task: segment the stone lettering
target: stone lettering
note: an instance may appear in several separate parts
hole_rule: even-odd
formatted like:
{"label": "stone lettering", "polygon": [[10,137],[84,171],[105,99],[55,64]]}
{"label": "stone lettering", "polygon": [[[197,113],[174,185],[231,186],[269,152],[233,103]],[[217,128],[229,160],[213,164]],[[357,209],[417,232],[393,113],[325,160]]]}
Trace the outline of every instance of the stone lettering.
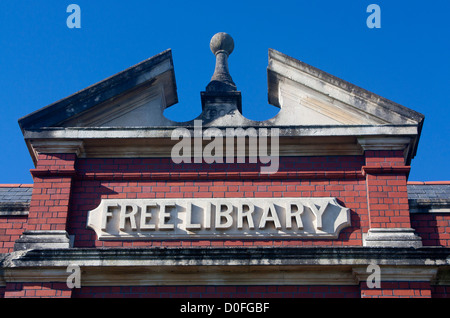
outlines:
{"label": "stone lettering", "polygon": [[309,207],[315,216],[316,220],[316,228],[320,230],[322,229],[322,216],[326,209],[328,205],[328,203],[321,205],[317,206],[315,203],[311,203],[310,202]]}
{"label": "stone lettering", "polygon": [[170,208],[175,208],[175,204],[171,202],[167,202],[169,203],[162,203],[161,206],[159,221],[159,229],[162,230],[173,230],[174,228],[174,224],[170,224],[166,223],[167,220],[171,218],[171,216],[170,212],[167,211],[169,207]]}
{"label": "stone lettering", "polygon": [[211,217],[212,203],[208,203],[205,210],[204,215],[204,228],[208,230],[211,229]]}
{"label": "stone lettering", "polygon": [[89,212],[88,219],[88,227],[94,229],[101,240],[124,238],[129,240],[138,239],[221,238],[270,238],[296,237],[319,238],[337,238],[340,230],[350,225],[350,210],[339,205],[335,198],[235,198],[231,199],[221,198],[212,199],[103,199],[98,208]]}
{"label": "stone lettering", "polygon": [[[295,218],[298,230],[299,229],[303,229],[303,224],[301,218],[301,216],[304,211],[304,206],[300,203],[290,203],[287,205],[286,220],[286,228],[291,230],[292,226],[292,219]],[[293,212],[293,207],[295,206],[296,208],[296,212]]]}
{"label": "stone lettering", "polygon": [[113,208],[117,208],[118,206],[118,204],[115,204],[111,205],[106,205],[105,210],[104,214],[103,212],[101,227],[102,230],[106,230],[106,227],[108,219],[112,217],[113,215],[111,210],[109,209]]}
{"label": "stone lettering", "polygon": [[[215,223],[216,228],[221,229],[225,229],[231,227],[233,220],[231,216],[232,211],[233,213],[233,208],[231,204],[229,203],[223,203],[218,206],[218,210],[216,212],[216,225]],[[225,223],[222,223],[222,221],[225,217]]]}
{"label": "stone lettering", "polygon": [[152,215],[151,208],[157,208],[157,204],[155,203],[151,204],[146,204],[141,212],[140,226],[141,230],[154,230],[155,228],[155,224],[148,224],[147,221],[152,218]]}
{"label": "stone lettering", "polygon": [[134,231],[137,230],[137,225],[135,217],[138,211],[138,208],[136,204],[129,204],[127,205],[123,205],[121,206],[120,215],[120,230],[124,230],[126,222],[128,219],[131,225],[131,229]]}
{"label": "stone lettering", "polygon": [[[246,203],[248,204],[242,204],[238,206],[237,219],[237,226],[238,230],[243,228],[244,218],[248,221],[247,222],[249,229],[254,229],[254,223],[252,215],[253,214],[255,210],[255,206],[251,203]],[[246,207],[246,211],[244,213],[244,207]]]}
{"label": "stone lettering", "polygon": [[276,229],[281,229],[281,224],[276,211],[275,207],[273,203],[270,203],[264,210],[264,212],[261,218],[259,226],[260,229],[264,229],[266,227],[266,223],[269,222],[273,222]]}
{"label": "stone lettering", "polygon": [[186,229],[190,230],[194,230],[199,229],[201,228],[201,224],[192,224],[192,204],[187,204],[186,217]]}

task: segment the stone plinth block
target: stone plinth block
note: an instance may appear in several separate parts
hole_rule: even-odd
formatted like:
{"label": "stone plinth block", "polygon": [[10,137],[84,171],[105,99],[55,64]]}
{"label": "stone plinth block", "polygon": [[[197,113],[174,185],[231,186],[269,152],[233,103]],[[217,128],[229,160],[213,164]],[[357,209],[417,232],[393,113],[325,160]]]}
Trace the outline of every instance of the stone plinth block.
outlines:
{"label": "stone plinth block", "polygon": [[412,247],[417,248],[422,247],[422,241],[420,237],[416,234],[412,228],[370,228],[364,240],[364,246],[373,247]]}
{"label": "stone plinth block", "polygon": [[71,248],[70,240],[67,231],[55,231],[25,231],[21,237],[15,242],[14,249],[16,251],[22,250],[37,249],[48,249]]}

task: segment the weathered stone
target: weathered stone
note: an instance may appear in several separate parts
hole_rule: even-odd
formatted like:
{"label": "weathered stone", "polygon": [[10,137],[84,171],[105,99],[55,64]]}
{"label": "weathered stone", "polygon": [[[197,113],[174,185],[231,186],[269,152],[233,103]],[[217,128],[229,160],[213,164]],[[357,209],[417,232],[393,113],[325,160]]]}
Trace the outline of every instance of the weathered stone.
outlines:
{"label": "weathered stone", "polygon": [[427,248],[413,249],[409,248],[343,247],[316,247],[298,247],[202,248],[116,248],[31,250],[11,253],[1,260],[0,283],[3,275],[8,282],[67,282],[67,266],[76,264],[82,268],[82,286],[91,286],[176,285],[222,285],[224,281],[232,285],[264,285],[271,284],[294,285],[356,285],[367,278],[367,266],[371,264],[380,265],[383,279],[395,281],[430,281],[435,284],[449,285],[449,275],[450,257],[449,250],[444,248]]}
{"label": "weathered stone", "polygon": [[21,237],[15,242],[14,249],[16,251],[34,249],[53,249],[70,248],[71,246],[70,239],[66,231],[55,231],[25,231]]}
{"label": "weathered stone", "polygon": [[135,240],[140,239],[188,239],[195,238],[212,239],[225,238],[229,239],[270,238],[305,238],[320,239],[327,238],[336,239],[343,228],[350,226],[350,210],[339,205],[335,198],[260,198],[244,199],[240,198],[226,199],[211,199],[103,199],[99,207],[89,212],[87,226],[94,229],[100,240],[117,239]]}
{"label": "weathered stone", "polygon": [[422,247],[422,241],[420,237],[416,234],[414,229],[410,228],[370,228],[364,240],[364,246],[375,247],[412,247],[417,248]]}
{"label": "weathered stone", "polygon": [[228,63],[228,59],[229,55],[233,52],[234,48],[234,42],[231,36],[226,33],[221,32],[214,35],[210,42],[210,46],[211,50],[216,57],[216,63],[215,70],[210,82],[207,87],[205,91],[212,92],[217,92],[236,91],[236,86],[229,72]]}

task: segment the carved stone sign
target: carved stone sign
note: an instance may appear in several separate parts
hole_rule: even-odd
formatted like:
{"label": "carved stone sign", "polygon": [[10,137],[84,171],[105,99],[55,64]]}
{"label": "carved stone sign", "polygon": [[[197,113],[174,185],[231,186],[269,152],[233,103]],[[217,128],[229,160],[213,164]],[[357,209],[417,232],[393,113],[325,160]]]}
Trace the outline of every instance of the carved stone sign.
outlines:
{"label": "carved stone sign", "polygon": [[335,198],[236,198],[230,199],[214,198],[212,199],[103,199],[97,208],[89,212],[88,219],[88,227],[95,231],[99,240],[177,239],[187,239],[191,238],[206,239],[221,239],[232,238],[236,239],[279,238],[337,238],[343,228],[350,226],[350,210],[339,205]]}

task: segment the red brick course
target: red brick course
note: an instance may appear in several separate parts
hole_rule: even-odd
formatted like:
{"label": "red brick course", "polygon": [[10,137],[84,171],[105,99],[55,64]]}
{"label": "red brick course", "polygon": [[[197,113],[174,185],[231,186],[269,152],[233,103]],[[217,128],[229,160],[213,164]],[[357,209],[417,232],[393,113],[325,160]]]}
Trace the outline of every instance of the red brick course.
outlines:
{"label": "red brick course", "polygon": [[450,213],[441,213],[423,214],[419,213],[417,214],[413,213],[411,216],[411,223],[417,234],[421,236],[422,240],[422,244],[425,246],[437,246],[450,247]]}
{"label": "red brick course", "polygon": [[369,288],[365,282],[360,283],[361,293],[361,298],[431,298],[431,287],[429,282],[381,282],[381,288]]}
{"label": "red brick course", "polygon": [[65,283],[8,283],[5,288],[4,298],[72,298],[72,290],[68,288]]}
{"label": "red brick course", "polygon": [[27,222],[27,216],[0,216],[0,253],[11,253],[13,250],[15,241],[21,236],[23,232]]}
{"label": "red brick course", "polygon": [[360,293],[359,286],[270,286],[232,286],[128,286],[106,287],[83,287],[80,289],[74,289],[73,294],[73,298],[174,298],[360,298]]}

